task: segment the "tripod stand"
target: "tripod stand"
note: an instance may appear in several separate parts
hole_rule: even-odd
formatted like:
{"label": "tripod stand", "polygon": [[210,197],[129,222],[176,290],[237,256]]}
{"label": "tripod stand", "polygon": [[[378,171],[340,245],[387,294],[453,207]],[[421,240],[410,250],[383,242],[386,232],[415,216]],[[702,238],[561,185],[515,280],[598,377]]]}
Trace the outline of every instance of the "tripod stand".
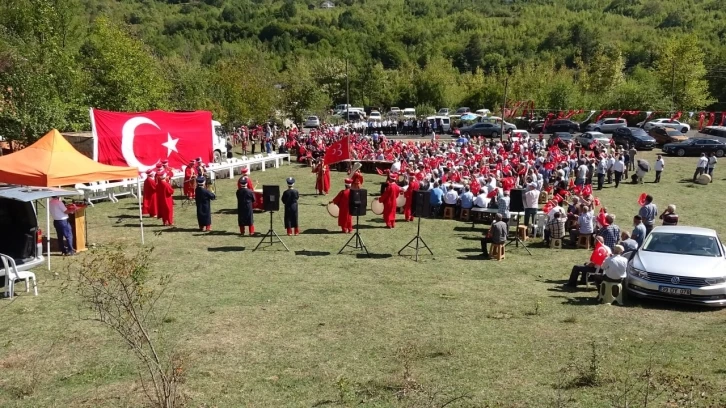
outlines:
{"label": "tripod stand", "polygon": [[517,222],[514,237],[514,238],[510,240],[506,245],[505,243],[505,247],[512,243],[513,242],[515,243],[515,247],[519,248],[519,244],[521,244],[524,249],[530,254],[528,255],[532,255],[532,254],[525,244],[520,238],[518,235],[520,223],[520,215],[518,212],[516,216]]}
{"label": "tripod stand", "polygon": [[[420,228],[421,218],[419,215],[418,219],[417,232],[416,236],[405,245],[398,253],[399,256],[401,256],[401,253],[408,248],[414,249],[414,259],[417,263],[418,259],[419,251],[421,247],[425,248],[432,255],[434,255],[430,248],[428,246],[420,235]],[[415,241],[415,246],[413,245]]]}
{"label": "tripod stand", "polygon": [[185,193],[184,187],[185,183],[183,179],[179,186],[182,198],[182,200],[181,204],[182,208],[187,205],[196,205],[195,200],[188,197]]}
{"label": "tripod stand", "polygon": [[[273,227],[273,216],[274,212],[270,211],[270,228],[268,231],[254,249],[253,252],[257,250],[263,243],[268,247],[278,243],[283,245],[285,249],[289,252],[289,249],[274,230]],[[269,238],[269,242],[266,242],[268,238]]]}
{"label": "tripod stand", "polygon": [[[355,251],[361,250],[365,252],[366,255],[370,255],[359,233],[359,217],[360,216],[356,215],[356,225],[355,232],[346,243],[340,250],[337,254],[341,254],[347,247],[351,247]],[[354,241],[354,244],[351,245],[351,241]]]}

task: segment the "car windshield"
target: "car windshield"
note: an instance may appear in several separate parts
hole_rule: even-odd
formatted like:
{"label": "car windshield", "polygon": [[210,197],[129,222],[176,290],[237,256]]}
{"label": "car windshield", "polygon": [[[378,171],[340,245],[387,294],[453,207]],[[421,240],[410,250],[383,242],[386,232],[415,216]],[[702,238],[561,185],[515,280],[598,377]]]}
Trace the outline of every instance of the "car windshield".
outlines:
{"label": "car windshield", "polygon": [[633,136],[638,137],[648,137],[647,133],[642,129],[640,128],[631,128],[631,132]]}
{"label": "car windshield", "polygon": [[673,233],[663,233],[655,232],[650,234],[643,248],[643,251],[684,255],[711,257],[718,257],[722,256],[721,248],[717,237],[691,234]]}

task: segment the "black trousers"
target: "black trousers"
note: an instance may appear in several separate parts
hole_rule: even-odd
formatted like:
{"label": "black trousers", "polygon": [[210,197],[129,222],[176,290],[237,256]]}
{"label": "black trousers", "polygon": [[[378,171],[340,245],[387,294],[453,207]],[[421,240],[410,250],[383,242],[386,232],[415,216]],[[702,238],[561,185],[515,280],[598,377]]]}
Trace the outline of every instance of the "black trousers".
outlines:
{"label": "black trousers", "polygon": [[579,279],[579,284],[586,284],[586,276],[589,272],[591,274],[595,272],[596,268],[591,266],[585,265],[575,265],[573,267],[567,284],[571,286],[576,286],[578,283],[578,276],[581,275]]}
{"label": "black trousers", "polygon": [[647,225],[649,224],[644,224],[646,229],[646,237],[650,234],[654,227],[654,225],[653,224]]}
{"label": "black trousers", "polygon": [[530,218],[532,223],[536,222],[537,208],[525,208],[524,211],[524,225],[529,227],[530,223]]}
{"label": "black trousers", "polygon": [[489,256],[487,244],[489,244],[493,243],[493,241],[491,237],[485,237],[480,240],[482,252],[483,255],[487,257]]}
{"label": "black trousers", "polygon": [[598,173],[597,176],[598,181],[597,182],[597,190],[602,190],[604,181],[604,174]]}
{"label": "black trousers", "polygon": [[697,168],[694,174],[693,179],[694,183],[696,181],[697,177],[705,173],[705,168],[697,167]]}
{"label": "black trousers", "polygon": [[615,185],[616,189],[618,187],[621,180],[622,174],[624,173],[616,171],[614,172],[615,180]]}
{"label": "black trousers", "polygon": [[659,183],[660,181],[660,179],[662,171],[656,171],[655,174],[656,174],[654,183]]}

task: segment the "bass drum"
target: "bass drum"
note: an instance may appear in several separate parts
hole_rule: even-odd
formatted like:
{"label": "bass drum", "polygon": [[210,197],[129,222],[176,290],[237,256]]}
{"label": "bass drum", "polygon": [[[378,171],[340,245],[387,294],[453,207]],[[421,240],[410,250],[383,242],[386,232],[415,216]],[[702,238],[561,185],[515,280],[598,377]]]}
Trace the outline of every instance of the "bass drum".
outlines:
{"label": "bass drum", "polygon": [[330,216],[336,218],[338,218],[340,209],[339,208],[336,204],[332,203],[329,203],[327,206],[327,210]]}
{"label": "bass drum", "polygon": [[399,195],[396,200],[396,206],[398,207],[402,207],[405,205],[406,199],[404,195]]}
{"label": "bass drum", "polygon": [[378,215],[382,215],[384,210],[384,205],[380,202],[378,198],[375,198],[375,199],[371,201],[371,210],[374,214]]}

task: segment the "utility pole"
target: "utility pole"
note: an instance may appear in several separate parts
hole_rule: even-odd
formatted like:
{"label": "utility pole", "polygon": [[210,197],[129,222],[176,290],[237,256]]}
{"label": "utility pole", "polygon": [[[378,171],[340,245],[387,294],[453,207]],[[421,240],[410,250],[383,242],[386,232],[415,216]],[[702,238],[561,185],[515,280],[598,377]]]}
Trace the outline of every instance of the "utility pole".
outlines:
{"label": "utility pole", "polygon": [[346,124],[349,120],[349,109],[350,105],[349,98],[349,86],[348,65],[348,60],[346,57],[346,66],[345,70],[346,80]]}
{"label": "utility pole", "polygon": [[507,97],[508,85],[508,76],[505,80],[504,97],[502,108],[502,119],[500,133],[500,140],[503,140],[504,130],[504,125],[505,113]]}

